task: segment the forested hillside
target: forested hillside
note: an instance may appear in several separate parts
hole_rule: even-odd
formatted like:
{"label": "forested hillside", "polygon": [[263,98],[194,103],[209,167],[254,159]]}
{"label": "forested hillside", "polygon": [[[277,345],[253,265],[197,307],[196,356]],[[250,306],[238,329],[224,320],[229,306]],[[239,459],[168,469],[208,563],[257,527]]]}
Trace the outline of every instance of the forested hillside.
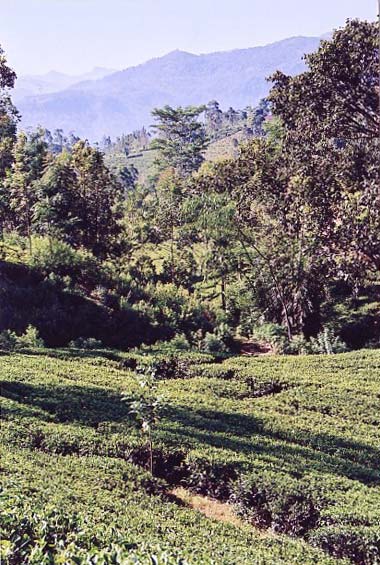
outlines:
{"label": "forested hillside", "polygon": [[[25,135],[18,127],[19,115],[9,96],[16,76],[2,57],[1,227],[3,261],[19,264],[18,271],[5,266],[0,300],[3,304],[2,329],[23,332],[29,324],[37,327],[48,345],[65,345],[74,339],[94,337],[108,345],[124,347],[142,342],[176,338],[186,347],[237,349],[243,340],[263,342],[276,351],[319,351],[318,339],[325,335],[342,349],[374,344],[379,341],[379,245],[380,241],[377,52],[375,25],[354,20],[307,58],[308,70],[293,78],[278,71],[273,77],[271,94],[256,107],[223,111],[216,100],[198,107],[160,108],[153,111],[154,132],[143,130],[94,146],[72,135],[40,129]],[[70,324],[72,304],[80,305],[81,323]],[[230,159],[223,152],[223,145],[229,144]],[[136,168],[144,161],[143,175]],[[135,323],[133,338],[128,328]],[[99,315],[110,322],[99,323]]]}

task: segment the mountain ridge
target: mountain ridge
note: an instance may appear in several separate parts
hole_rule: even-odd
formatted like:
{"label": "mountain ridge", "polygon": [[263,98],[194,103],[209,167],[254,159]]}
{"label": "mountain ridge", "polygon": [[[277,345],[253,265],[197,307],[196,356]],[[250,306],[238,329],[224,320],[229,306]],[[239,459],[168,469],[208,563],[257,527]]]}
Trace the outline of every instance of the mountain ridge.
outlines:
{"label": "mountain ridge", "polygon": [[290,75],[304,71],[303,55],[314,51],[319,45],[320,37],[300,37],[289,38],[263,46],[201,54],[194,54],[180,50],[174,50],[163,56],[154,58],[138,65],[114,72],[98,79],[78,82],[58,92],[26,97],[19,102],[23,127],[35,127],[40,124],[50,129],[59,128],[76,133],[93,141],[105,135],[115,136],[152,124],[151,112],[153,108],[167,104],[175,106],[206,103],[214,99],[218,100],[223,108],[231,107],[240,108],[257,104],[258,100],[267,95],[270,87],[266,78],[279,69]]}

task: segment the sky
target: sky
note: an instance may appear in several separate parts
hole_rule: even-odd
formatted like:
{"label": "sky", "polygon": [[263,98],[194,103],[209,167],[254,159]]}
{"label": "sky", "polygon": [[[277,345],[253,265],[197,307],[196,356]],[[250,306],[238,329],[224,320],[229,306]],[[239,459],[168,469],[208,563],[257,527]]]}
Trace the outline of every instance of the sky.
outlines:
{"label": "sky", "polygon": [[90,70],[96,66],[121,69],[141,63],[151,58],[163,55],[175,49],[179,49],[195,53],[204,53],[263,45],[297,35],[318,36],[343,25],[347,18],[375,19],[377,15],[377,0],[99,0],[0,0],[0,43],[5,51],[9,62],[19,75],[44,73],[53,70],[71,74],[79,74]]}

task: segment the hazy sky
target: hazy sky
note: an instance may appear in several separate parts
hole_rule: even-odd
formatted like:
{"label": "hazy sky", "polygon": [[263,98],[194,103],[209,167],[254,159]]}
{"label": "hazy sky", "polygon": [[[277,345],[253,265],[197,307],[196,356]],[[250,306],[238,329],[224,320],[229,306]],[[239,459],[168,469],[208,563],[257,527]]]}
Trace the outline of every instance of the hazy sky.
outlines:
{"label": "hazy sky", "polygon": [[52,69],[72,74],[84,72],[96,66],[101,66],[120,69],[143,62],[152,57],[162,55],[177,48],[195,53],[208,52],[261,45],[295,35],[320,35],[344,24],[346,19],[355,17],[374,20],[377,14],[377,0],[28,0],[0,0],[0,43],[6,51],[9,61],[18,74],[33,74],[46,72]]}

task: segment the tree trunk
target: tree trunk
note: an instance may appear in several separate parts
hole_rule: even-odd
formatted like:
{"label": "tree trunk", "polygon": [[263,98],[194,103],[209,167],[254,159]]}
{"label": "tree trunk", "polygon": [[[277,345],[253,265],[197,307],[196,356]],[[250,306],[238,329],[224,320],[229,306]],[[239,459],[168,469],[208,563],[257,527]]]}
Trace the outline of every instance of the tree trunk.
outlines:
{"label": "tree trunk", "polygon": [[149,469],[151,474],[153,475],[153,446],[151,432],[149,431],[148,441],[149,451]]}
{"label": "tree trunk", "polygon": [[226,311],[226,283],[224,275],[222,273],[221,280],[221,294],[222,308],[225,313]]}

